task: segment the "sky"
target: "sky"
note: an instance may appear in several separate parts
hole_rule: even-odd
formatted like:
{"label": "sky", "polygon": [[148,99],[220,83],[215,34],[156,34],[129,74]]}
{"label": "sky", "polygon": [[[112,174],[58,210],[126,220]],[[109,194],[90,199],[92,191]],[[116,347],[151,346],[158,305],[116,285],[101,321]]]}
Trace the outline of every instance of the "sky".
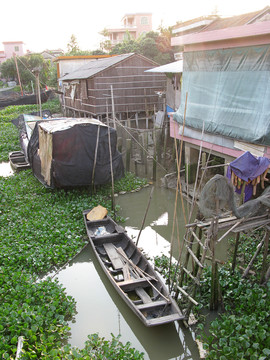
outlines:
{"label": "sky", "polygon": [[137,0],[133,1],[123,0],[105,0],[101,1],[81,0],[47,0],[43,1],[33,0],[6,0],[1,3],[0,38],[0,50],[3,50],[2,41],[23,41],[26,49],[32,52],[40,52],[47,49],[51,50],[58,49],[66,50],[72,34],[75,35],[80,50],[96,50],[103,39],[99,32],[106,28],[116,28],[120,26],[122,17],[126,14],[148,12],[152,13],[153,30],[157,30],[161,24],[166,27],[175,25],[177,21],[186,21],[201,16],[209,15],[217,11],[218,16],[225,17],[242,14],[263,9],[266,5],[270,5],[270,0],[189,0],[185,1],[177,0],[157,1],[159,0]]}

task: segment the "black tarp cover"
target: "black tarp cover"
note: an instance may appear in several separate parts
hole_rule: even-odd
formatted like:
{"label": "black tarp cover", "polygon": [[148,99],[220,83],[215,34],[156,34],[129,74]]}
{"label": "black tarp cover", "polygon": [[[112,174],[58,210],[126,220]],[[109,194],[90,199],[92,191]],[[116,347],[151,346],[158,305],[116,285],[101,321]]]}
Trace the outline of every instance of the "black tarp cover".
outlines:
{"label": "black tarp cover", "polygon": [[111,182],[111,172],[108,130],[110,133],[110,138],[114,179],[120,179],[124,174],[124,169],[122,156],[117,149],[117,134],[115,129],[109,128],[99,121],[94,119],[62,118],[37,122],[30,139],[27,150],[28,159],[34,174],[44,185],[52,188],[59,187],[72,187],[77,186],[105,184]]}
{"label": "black tarp cover", "polygon": [[270,45],[247,47],[188,52],[184,53],[184,66],[183,70],[181,104],[174,117],[177,122],[183,123],[185,108],[185,98],[188,93],[185,125],[200,130],[204,128],[205,132],[221,135],[257,144],[270,145]]}

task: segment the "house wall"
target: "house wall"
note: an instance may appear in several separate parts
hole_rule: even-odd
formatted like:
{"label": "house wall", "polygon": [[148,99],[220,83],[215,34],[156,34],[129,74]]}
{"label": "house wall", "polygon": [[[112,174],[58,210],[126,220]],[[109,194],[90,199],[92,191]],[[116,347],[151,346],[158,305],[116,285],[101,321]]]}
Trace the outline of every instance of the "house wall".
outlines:
{"label": "house wall", "polygon": [[160,98],[156,92],[164,91],[166,86],[166,76],[162,74],[145,73],[144,71],[150,68],[154,67],[153,63],[142,58],[134,56],[121,63],[98,74],[95,77],[78,81],[66,82],[66,89],[65,104],[67,108],[93,115],[104,115],[107,111],[106,100],[108,105],[108,112],[112,114],[112,106],[111,85],[113,88],[113,97],[115,113],[148,112],[155,110],[159,110],[160,102]]}
{"label": "house wall", "polygon": [[18,56],[22,56],[25,54],[24,47],[24,46],[23,42],[20,41],[16,42],[3,42],[4,47],[4,51],[6,58],[7,59],[12,58],[14,53]]}

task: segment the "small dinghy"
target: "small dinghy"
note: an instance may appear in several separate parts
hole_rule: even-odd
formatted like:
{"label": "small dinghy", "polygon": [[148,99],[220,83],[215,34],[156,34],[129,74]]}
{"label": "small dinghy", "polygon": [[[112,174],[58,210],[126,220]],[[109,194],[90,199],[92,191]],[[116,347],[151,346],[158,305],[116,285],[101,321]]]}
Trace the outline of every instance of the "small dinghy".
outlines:
{"label": "small dinghy", "polygon": [[9,153],[9,159],[11,167],[14,171],[18,171],[31,168],[30,167],[30,164],[26,161],[24,153],[21,151],[16,151]]}

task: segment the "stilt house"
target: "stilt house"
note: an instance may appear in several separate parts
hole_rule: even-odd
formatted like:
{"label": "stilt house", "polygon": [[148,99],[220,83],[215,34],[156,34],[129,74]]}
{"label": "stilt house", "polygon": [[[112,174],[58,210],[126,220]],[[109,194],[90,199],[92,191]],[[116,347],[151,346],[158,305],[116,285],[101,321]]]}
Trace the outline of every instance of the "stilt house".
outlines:
{"label": "stilt house", "polygon": [[74,111],[73,115],[77,114],[81,116],[93,116],[98,117],[103,115],[115,113],[116,115],[125,113],[126,114],[137,113],[141,112],[150,113],[155,110],[161,110],[162,103],[160,94],[164,93],[166,86],[166,76],[163,74],[145,73],[146,70],[156,67],[157,63],[141,55],[131,53],[107,58],[96,59],[91,61],[74,71],[61,77],[62,89],[63,94],[62,101],[63,108],[68,111]]}
{"label": "stilt house", "polygon": [[172,38],[171,45],[183,49],[183,69],[181,99],[180,107],[171,119],[171,136],[185,140],[185,161],[187,169],[196,168],[200,146],[204,151],[223,158],[227,164],[248,150],[255,156],[264,156],[270,158],[270,89],[269,85],[270,77],[270,7],[266,8],[260,11],[224,19],[218,18],[197,32]]}

